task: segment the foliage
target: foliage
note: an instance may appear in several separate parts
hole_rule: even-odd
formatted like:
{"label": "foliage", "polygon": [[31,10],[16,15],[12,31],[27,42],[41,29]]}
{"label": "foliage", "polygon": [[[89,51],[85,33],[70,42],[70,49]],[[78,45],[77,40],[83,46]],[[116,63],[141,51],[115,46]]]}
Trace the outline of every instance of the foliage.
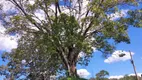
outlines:
{"label": "foliage", "polygon": [[88,79],[91,80],[95,80],[95,78],[91,77],[93,78]]}
{"label": "foliage", "polygon": [[[23,75],[32,80],[38,80],[39,77],[41,80],[43,76],[44,78],[44,79],[48,78],[52,75],[56,75],[56,72],[61,69],[61,65],[59,64],[60,62],[59,57],[58,57],[54,54],[46,53],[49,51],[45,51],[48,49],[46,48],[51,48],[44,44],[40,44],[40,40],[39,38],[42,36],[35,35],[37,36],[33,38],[32,39],[30,33],[29,35],[25,36],[27,38],[22,37],[19,41],[19,44],[17,49],[13,49],[10,54],[6,52],[7,53],[3,53],[2,57],[4,60],[6,59],[10,60],[9,61],[7,65],[9,65],[5,68],[6,67],[1,67],[1,69],[3,68],[6,70],[3,73],[7,74],[7,78],[13,75],[15,76],[15,78],[19,79],[21,75]],[[11,72],[12,73],[7,72],[7,70]],[[36,40],[37,40],[37,42],[33,41]],[[27,46],[26,48],[24,47]],[[37,39],[35,39],[36,37]],[[39,43],[37,43],[38,41]],[[37,79],[34,79],[35,78]]]}
{"label": "foliage", "polygon": [[122,78],[119,79],[121,80],[137,80],[136,76],[130,76],[126,75]]}
{"label": "foliage", "polygon": [[[119,79],[114,79],[116,78],[113,79],[109,79],[112,80],[137,80],[136,76],[131,76],[125,75],[125,76]],[[137,77],[140,79],[138,80],[141,80],[141,77]]]}
{"label": "foliage", "polygon": [[110,75],[109,74],[107,71],[103,70],[100,71],[100,72],[96,74],[96,80],[109,80],[105,77]]}
{"label": "foliage", "polygon": [[69,77],[60,79],[58,80],[87,80],[87,79],[76,77]]}

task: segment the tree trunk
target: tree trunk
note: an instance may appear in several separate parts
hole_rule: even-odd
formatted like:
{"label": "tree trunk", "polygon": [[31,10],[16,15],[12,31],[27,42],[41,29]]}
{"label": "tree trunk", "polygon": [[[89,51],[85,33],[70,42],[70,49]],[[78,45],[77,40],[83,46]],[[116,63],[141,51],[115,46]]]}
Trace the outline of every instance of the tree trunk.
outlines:
{"label": "tree trunk", "polygon": [[[78,57],[78,54],[75,54],[75,52],[74,52],[75,50],[73,50],[73,48],[69,48],[69,50],[68,50],[69,52],[66,52],[66,50],[62,50],[62,49],[58,50],[58,52],[60,52],[60,56],[66,68],[67,71],[67,76],[71,77],[71,76],[74,76],[74,77],[79,77],[77,76],[77,71],[76,71],[76,62],[77,62],[77,57]],[[68,53],[68,55],[65,55],[65,53]],[[62,52],[59,51],[62,50]],[[65,52],[64,52],[65,51]],[[76,52],[77,53],[77,52]]]}
{"label": "tree trunk", "polygon": [[70,70],[71,68],[71,72],[73,76],[76,76],[77,72],[76,74],[76,66],[75,65],[71,65]]}
{"label": "tree trunk", "polygon": [[68,76],[69,76],[72,77],[70,76],[77,77],[78,77],[76,68],[76,64],[73,63],[69,65],[68,70]]}

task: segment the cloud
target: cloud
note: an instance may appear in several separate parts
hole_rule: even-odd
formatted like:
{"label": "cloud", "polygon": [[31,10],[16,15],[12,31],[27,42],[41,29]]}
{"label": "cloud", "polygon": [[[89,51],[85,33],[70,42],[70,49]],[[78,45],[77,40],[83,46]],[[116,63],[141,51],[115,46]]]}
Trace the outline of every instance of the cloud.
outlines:
{"label": "cloud", "polygon": [[[0,26],[0,51],[6,51],[10,52],[12,50],[10,49],[17,48],[17,39],[20,38],[16,35],[18,34],[14,35],[10,35],[6,34],[5,33],[6,30],[2,24],[4,24],[3,21],[3,19],[1,19]],[[11,15],[16,14],[16,10],[14,5],[9,1],[4,0],[0,0],[0,4],[2,4],[2,11],[4,12],[0,12],[0,13],[4,14],[2,13],[7,13],[5,14],[9,17],[7,17],[4,19],[8,21],[9,20],[10,20],[9,16]],[[2,16],[1,14],[0,16]]]}
{"label": "cloud", "polygon": [[35,11],[35,15],[36,15],[38,19],[36,20],[38,21],[39,18],[41,20],[45,20],[45,14],[43,10],[39,9]]}
{"label": "cloud", "polygon": [[82,78],[86,78],[91,74],[85,69],[79,69],[78,71],[77,69],[77,74]]}
{"label": "cloud", "polygon": [[[117,75],[119,76],[115,75],[117,76],[110,76],[109,79],[114,79],[112,78],[119,79],[124,77],[124,75]],[[128,76],[135,76],[135,74],[131,73],[133,74],[129,74]],[[137,74],[140,78],[142,73],[137,73]]]}
{"label": "cloud", "polygon": [[2,24],[0,22],[0,34],[4,34],[5,30],[6,30],[3,26],[2,28]]}
{"label": "cloud", "polygon": [[17,43],[16,40],[12,39],[12,37],[8,36],[6,36],[0,35],[0,44],[1,42],[0,46],[0,50],[5,51],[12,51],[10,50],[17,47]]}
{"label": "cloud", "polygon": [[[86,53],[82,51],[81,51],[78,56],[78,58],[85,57],[86,55]],[[93,53],[97,51],[98,50],[94,47],[92,47]]]}
{"label": "cloud", "polygon": [[78,56],[78,58],[79,58],[83,57],[87,54],[85,53],[82,51],[81,51]]}
{"label": "cloud", "polygon": [[121,10],[120,12],[116,12],[112,14],[111,14],[107,16],[111,19],[109,20],[116,20],[120,18],[121,17],[126,17],[127,15],[128,10]]}
{"label": "cloud", "polygon": [[17,48],[17,37],[16,36],[18,35],[12,36],[5,34],[4,33],[6,29],[0,24],[0,50],[5,51],[11,52],[10,51],[12,50],[10,49]]}
{"label": "cloud", "polygon": [[94,47],[92,47],[94,53],[95,52],[98,50]]}
{"label": "cloud", "polygon": [[29,2],[32,6],[33,5],[35,4],[35,0],[29,0]]}
{"label": "cloud", "polygon": [[[142,73],[137,73],[137,76],[141,77]],[[129,74],[128,76],[135,76],[135,74],[131,73],[133,74]]]}
{"label": "cloud", "polygon": [[4,0],[0,0],[0,4],[4,5],[3,6],[2,9],[5,11],[15,8],[13,4],[9,1]]}
{"label": "cloud", "polygon": [[[105,63],[112,63],[116,62],[129,60],[131,57],[130,58],[130,53],[126,51],[118,50],[116,50],[111,56],[104,60]],[[121,53],[126,54],[122,57],[119,57],[120,54],[123,54]],[[133,54],[135,53],[131,52],[132,55],[135,55]]]}
{"label": "cloud", "polygon": [[26,60],[22,60],[21,63],[24,64],[26,63]]}
{"label": "cloud", "polygon": [[112,78],[119,79],[125,77],[122,75],[118,75],[120,76],[110,76],[109,79],[114,79]]}

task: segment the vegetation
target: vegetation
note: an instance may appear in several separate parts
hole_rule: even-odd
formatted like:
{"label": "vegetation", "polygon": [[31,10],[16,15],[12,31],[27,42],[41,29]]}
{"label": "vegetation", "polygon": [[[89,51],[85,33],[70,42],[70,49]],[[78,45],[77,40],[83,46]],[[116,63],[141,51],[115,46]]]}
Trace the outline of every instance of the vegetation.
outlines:
{"label": "vegetation", "polygon": [[96,80],[109,80],[104,76],[109,76],[109,73],[107,71],[103,70],[100,71],[100,72],[96,74]]}
{"label": "vegetation", "polygon": [[[109,17],[108,14],[117,12],[120,10],[116,7],[119,5],[122,5],[123,3],[128,4],[135,6],[134,3],[137,3],[133,0],[83,0],[83,3],[79,0],[75,3],[77,6],[72,5],[75,0],[64,0],[65,4],[61,6],[58,0],[34,0],[35,2],[34,4],[30,4],[29,0],[7,0],[14,4],[18,13],[12,16],[10,20],[6,26],[7,33],[14,33],[20,35],[20,39],[18,41],[18,45],[16,49],[14,49],[10,52],[6,52],[2,55],[3,60],[8,60],[8,64],[5,67],[4,65],[0,67],[0,75],[6,75],[6,78],[10,78],[12,80],[19,79],[23,78],[32,80],[48,80],[51,75],[55,75],[62,74],[67,76],[71,76],[78,77],[76,70],[76,65],[78,64],[87,66],[89,61],[92,56],[93,51],[92,47],[95,47],[99,51],[101,51],[104,55],[106,57],[115,50],[115,45],[122,42],[130,43],[129,37],[127,31],[130,25],[134,25],[134,27],[141,27],[141,22],[139,22],[142,16],[137,14],[141,14],[141,12],[137,13],[137,11],[130,11],[129,14],[130,17],[126,18],[121,17],[120,19],[116,20],[111,20],[112,16]],[[97,75],[100,78],[106,77],[104,76],[109,74],[104,71],[104,72]],[[79,57],[80,52],[83,52],[85,54],[83,57]],[[42,14],[43,18],[40,17],[36,14]],[[113,43],[109,43],[110,40],[113,40]]]}
{"label": "vegetation", "polygon": [[87,79],[76,77],[68,77],[66,78],[62,78],[58,80],[87,80]]}
{"label": "vegetation", "polygon": [[121,80],[137,80],[136,76],[130,76],[126,75],[122,78],[119,79]]}
{"label": "vegetation", "polygon": [[[122,78],[118,79],[109,79],[112,80],[137,80],[136,76],[130,76],[126,75]],[[141,77],[139,77],[139,80],[141,80]]]}
{"label": "vegetation", "polygon": [[[123,77],[119,79],[118,78],[114,78],[108,79],[106,76],[110,75],[108,74],[110,73],[104,70],[101,70],[100,72],[96,74],[96,78],[91,78],[88,80],[137,80],[137,78],[136,76],[130,76],[126,75]],[[141,77],[139,77],[138,76],[139,80],[141,80]],[[77,80],[77,79],[76,78],[76,80]]]}

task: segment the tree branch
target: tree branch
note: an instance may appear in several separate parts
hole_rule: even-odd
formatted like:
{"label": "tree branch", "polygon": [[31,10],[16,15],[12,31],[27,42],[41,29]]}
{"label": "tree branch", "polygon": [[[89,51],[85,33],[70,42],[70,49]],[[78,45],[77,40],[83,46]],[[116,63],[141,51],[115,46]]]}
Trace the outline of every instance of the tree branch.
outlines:
{"label": "tree branch", "polygon": [[92,20],[89,25],[86,29],[83,34],[83,36],[86,36],[87,33],[92,26],[94,20]]}
{"label": "tree branch", "polygon": [[[42,28],[39,27],[40,24],[38,24],[32,21],[34,20],[31,18],[29,18],[29,16],[25,11],[16,1],[17,0],[12,0],[11,2],[15,4],[14,5],[18,7],[26,17],[32,24],[36,26],[39,30],[43,32]],[[14,2],[12,2],[12,1],[13,1]]]}

